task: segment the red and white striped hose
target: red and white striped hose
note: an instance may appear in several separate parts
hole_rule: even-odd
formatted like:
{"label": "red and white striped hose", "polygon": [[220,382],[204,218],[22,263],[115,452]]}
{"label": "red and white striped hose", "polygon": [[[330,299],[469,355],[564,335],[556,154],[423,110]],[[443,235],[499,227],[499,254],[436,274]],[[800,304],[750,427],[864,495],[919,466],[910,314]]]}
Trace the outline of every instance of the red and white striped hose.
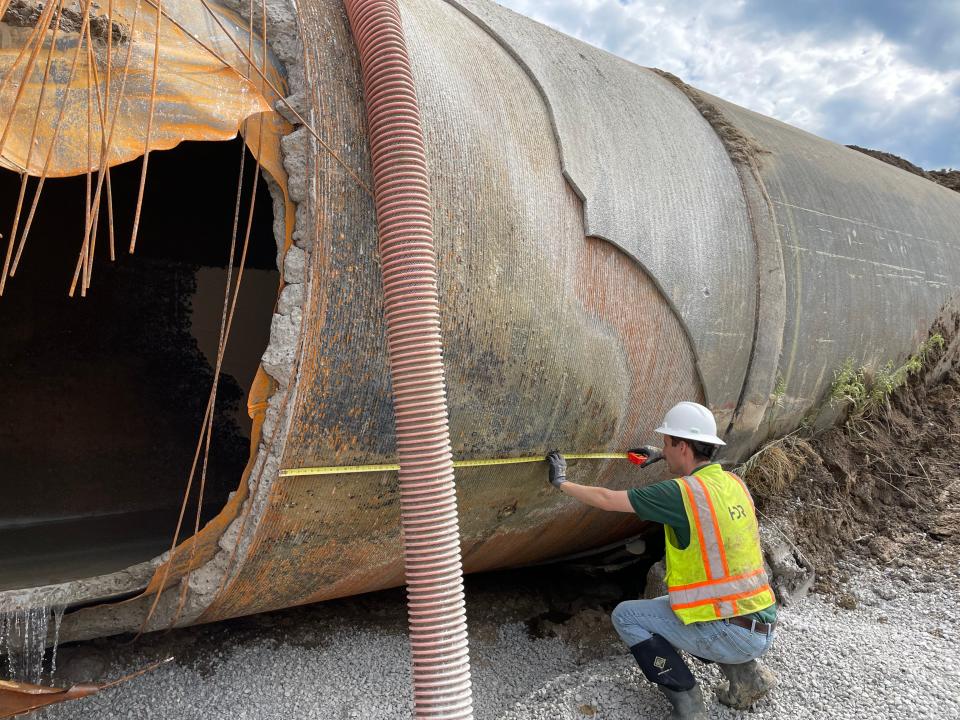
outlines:
{"label": "red and white striped hose", "polygon": [[397,0],[345,0],[362,67],[379,234],[388,346],[395,409],[401,510],[413,670],[415,712],[416,718],[473,718],[458,519],[448,421],[440,323],[436,256],[433,240],[430,191],[418,105]]}

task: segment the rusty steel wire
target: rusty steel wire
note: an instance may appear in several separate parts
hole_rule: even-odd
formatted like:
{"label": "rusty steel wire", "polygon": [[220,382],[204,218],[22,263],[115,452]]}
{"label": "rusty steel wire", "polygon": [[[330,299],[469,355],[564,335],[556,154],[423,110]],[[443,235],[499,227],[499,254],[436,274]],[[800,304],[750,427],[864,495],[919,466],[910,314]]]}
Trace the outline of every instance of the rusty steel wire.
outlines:
{"label": "rusty steel wire", "polygon": [[[106,108],[105,99],[100,92],[99,76],[93,52],[92,45],[88,42],[88,67],[93,76],[88,79],[88,85],[92,84],[96,93],[98,117],[100,126],[100,152],[97,162],[98,173],[109,172],[109,166],[104,166],[103,161],[106,145]],[[102,203],[98,202],[95,208],[90,208],[94,214],[93,227],[90,238],[89,260],[84,281],[84,289],[88,289],[91,283],[94,256],[99,224],[99,215]],[[113,226],[112,203],[108,203],[108,220],[111,230]],[[92,138],[88,138],[88,149],[92,144]],[[111,252],[111,261],[116,260]],[[92,202],[92,198],[88,198],[88,202]],[[108,199],[109,197],[109,184],[108,186]],[[112,37],[112,32],[107,35]]]}
{"label": "rusty steel wire", "polygon": [[373,195],[369,187],[349,165],[342,159],[338,153],[326,143],[309,122],[304,119],[297,110],[290,105],[265,74],[259,70],[222,23],[217,14],[213,12],[206,0],[200,0],[200,2],[230,41],[246,58],[251,67],[257,71],[262,81],[276,93],[287,108],[297,119],[300,124],[305,128],[324,149],[328,154],[332,156],[359,186],[369,195]]}
{"label": "rusty steel wire", "polygon": [[[50,70],[62,13],[63,0],[58,0],[56,7],[57,16],[45,65],[40,94],[31,131],[26,165],[29,166],[35,144],[39,122],[46,93]],[[13,222],[8,240],[8,245],[0,278],[0,296],[3,295],[9,270],[26,192],[29,175],[25,170],[21,174],[21,184]],[[13,116],[13,109],[8,120],[8,126]]]}
{"label": "rusty steel wire", "polygon": [[[120,115],[121,106],[128,78],[132,55],[133,43],[131,40],[128,44],[120,86],[115,109],[108,136],[106,141],[104,154],[101,158],[100,165],[109,167],[110,155],[113,144],[114,133],[117,120]],[[101,200],[104,179],[108,174],[101,172],[98,176],[97,188],[92,202],[98,206]],[[140,12],[141,0],[137,0],[129,31],[132,38]],[[80,268],[79,260],[68,294],[72,297],[74,295],[77,278]],[[85,247],[93,228],[87,223],[84,232],[83,246]],[[17,254],[19,259],[21,247]],[[53,142],[51,142],[51,152],[53,147]]]}
{"label": "rusty steel wire", "polygon": [[[230,336],[251,237],[256,199],[256,190],[261,169],[260,151],[263,139],[263,122],[262,117],[258,123],[257,152],[255,156],[256,164],[254,172],[247,221],[236,282],[232,298],[230,300],[230,272],[228,271],[227,289],[225,293],[213,388],[211,392],[209,419],[206,428],[206,438],[194,530],[194,536],[199,532],[202,504],[205,490],[216,397],[217,382],[227,342]],[[196,544],[192,544],[187,565],[189,569],[182,584],[176,610],[168,626],[173,627],[181,615],[186,602],[188,586],[196,551]],[[263,45],[261,77],[265,77],[268,36],[265,0],[261,0],[261,13],[262,17],[261,38]],[[241,192],[243,181],[243,162],[241,162],[240,178],[230,255],[231,269],[238,225]],[[249,53],[252,57],[254,35],[254,0],[249,1]]]}
{"label": "rusty steel wire", "polygon": [[[96,233],[92,204],[93,143],[92,130],[92,89],[93,79],[91,71],[91,42],[88,36],[87,47],[86,80],[86,152],[87,160],[85,176],[85,226],[95,226],[85,242],[83,250],[83,264],[81,282],[81,296],[85,298],[91,272],[93,243]],[[89,5],[86,10],[89,15]],[[89,17],[85,20],[89,23]]]}
{"label": "rusty steel wire", "polygon": [[[0,136],[0,151],[5,146],[17,107],[27,87],[26,79],[29,77],[43,43],[46,28],[49,24],[52,14],[57,8],[62,6],[62,2],[56,4],[48,3],[43,9],[35,29],[35,33],[24,47],[30,46],[30,55],[22,76],[23,81],[19,85],[6,123],[3,132]],[[14,63],[8,76],[4,78],[3,85],[0,85],[0,93],[1,95],[8,79],[12,75],[20,56],[18,56],[18,60]]]}
{"label": "rusty steel wire", "polygon": [[[44,165],[33,199],[11,270],[11,276],[14,274],[17,266],[33,220],[52,159],[56,141],[63,124],[63,117],[67,104],[65,100],[60,106],[54,126],[54,133],[49,146]],[[83,20],[80,32],[80,37],[73,58],[66,86],[70,87],[76,74],[76,70],[84,40],[89,30],[89,11],[91,0],[86,0],[83,9]],[[15,110],[15,105],[11,112],[11,119]]]}
{"label": "rusty steel wire", "polygon": [[157,92],[157,85],[159,65],[162,11],[163,0],[157,0],[157,8],[154,32],[155,38],[150,95],[147,117],[147,124],[139,187],[129,250],[131,254],[135,251],[137,237],[139,228],[151,147],[150,143],[152,134]]}
{"label": "rusty steel wire", "polygon": [[101,169],[106,172],[108,223],[109,256],[112,263],[116,260],[115,247],[115,233],[113,207],[112,186],[110,175],[111,171],[109,164],[104,162],[107,156],[106,119],[109,109],[112,69],[114,9],[114,0],[108,0],[107,27],[110,29],[107,34],[105,85],[103,99],[104,115],[101,125],[102,134]]}

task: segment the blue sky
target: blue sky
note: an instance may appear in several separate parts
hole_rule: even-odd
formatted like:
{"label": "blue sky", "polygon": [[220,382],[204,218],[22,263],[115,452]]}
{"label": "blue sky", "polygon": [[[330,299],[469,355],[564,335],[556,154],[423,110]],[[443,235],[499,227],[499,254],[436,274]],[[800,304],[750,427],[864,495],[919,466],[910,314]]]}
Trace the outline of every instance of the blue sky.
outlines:
{"label": "blue sky", "polygon": [[855,144],[894,153],[928,169],[960,168],[960,0],[712,0],[498,0],[503,5],[641,65],[663,68],[706,91],[843,144]]}

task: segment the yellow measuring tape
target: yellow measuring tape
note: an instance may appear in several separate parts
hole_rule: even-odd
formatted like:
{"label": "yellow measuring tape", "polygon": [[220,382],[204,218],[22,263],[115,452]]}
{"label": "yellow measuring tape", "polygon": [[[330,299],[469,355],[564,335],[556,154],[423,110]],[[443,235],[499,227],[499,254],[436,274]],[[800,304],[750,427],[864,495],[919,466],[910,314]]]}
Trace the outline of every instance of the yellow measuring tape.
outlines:
{"label": "yellow measuring tape", "polygon": [[[357,465],[296,468],[280,470],[280,477],[344,474],[382,472],[399,470],[399,464],[384,464],[372,465]],[[461,460],[452,462],[455,468],[491,466],[538,462],[546,461],[543,455],[525,457],[469,460]],[[628,457],[627,453],[572,453],[563,455],[567,460],[594,459],[624,459]]]}

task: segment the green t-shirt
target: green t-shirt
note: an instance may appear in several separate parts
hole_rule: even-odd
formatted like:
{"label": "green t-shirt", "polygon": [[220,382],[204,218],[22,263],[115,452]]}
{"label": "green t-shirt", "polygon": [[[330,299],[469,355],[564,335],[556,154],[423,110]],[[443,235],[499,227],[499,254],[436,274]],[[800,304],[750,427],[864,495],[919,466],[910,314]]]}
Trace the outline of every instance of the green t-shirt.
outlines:
{"label": "green t-shirt", "polygon": [[[635,513],[643,520],[655,522],[671,527],[676,535],[680,549],[688,547],[690,540],[690,527],[687,517],[680,488],[676,480],[667,480],[641,488],[628,489],[628,497]],[[766,623],[775,622],[777,614],[776,603],[768,608],[745,616]]]}

